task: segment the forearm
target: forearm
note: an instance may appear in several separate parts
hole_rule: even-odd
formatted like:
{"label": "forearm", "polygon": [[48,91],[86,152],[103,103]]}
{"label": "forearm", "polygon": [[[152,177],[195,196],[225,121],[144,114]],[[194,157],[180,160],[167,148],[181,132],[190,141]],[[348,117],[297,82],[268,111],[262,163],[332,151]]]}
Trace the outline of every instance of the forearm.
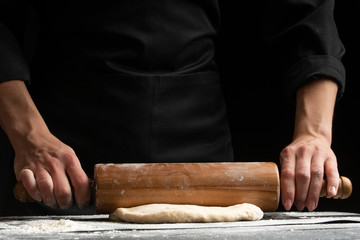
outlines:
{"label": "forearm", "polygon": [[21,143],[20,139],[22,139],[30,137],[32,133],[36,132],[40,133],[48,130],[45,123],[31,98],[29,93],[23,81],[19,80],[13,80],[1,83],[0,84],[0,124],[1,126],[8,136],[11,142],[14,147],[20,145]]}
{"label": "forearm", "polygon": [[322,138],[328,142],[329,146],[331,145],[332,128],[332,124],[334,109],[338,87],[336,83],[331,80],[325,79],[320,79],[312,82],[304,86],[297,91],[296,102],[296,111],[294,135],[294,141],[306,137]]}
{"label": "forearm", "polygon": [[337,165],[336,157],[331,148],[332,122],[337,92],[338,88],[336,83],[327,79],[312,81],[300,88],[297,92],[295,125],[293,142],[284,149],[280,154],[281,170],[281,187],[282,201],[286,210],[290,210],[293,203],[299,210],[303,210],[305,206],[311,211],[317,207],[319,197],[324,173],[326,174],[328,184],[327,189],[329,196],[334,196],[337,192],[339,176]]}

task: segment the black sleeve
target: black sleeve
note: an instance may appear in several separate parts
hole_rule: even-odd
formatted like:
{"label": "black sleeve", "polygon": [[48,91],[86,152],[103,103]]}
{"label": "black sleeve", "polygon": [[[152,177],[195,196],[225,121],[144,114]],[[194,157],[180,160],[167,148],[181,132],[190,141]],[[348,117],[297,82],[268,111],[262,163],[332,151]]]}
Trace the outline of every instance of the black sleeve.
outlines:
{"label": "black sleeve", "polygon": [[345,84],[345,70],[343,65],[341,59],[345,51],[342,43],[339,38],[333,15],[335,0],[278,0],[276,1],[267,1],[264,15],[265,33],[265,38],[267,42],[272,49],[272,55],[277,59],[283,75],[283,86],[285,93],[290,99],[294,99],[297,89],[309,81],[322,77],[326,77],[335,81],[339,85],[338,99],[343,95]]}
{"label": "black sleeve", "polygon": [[11,80],[23,80],[27,82],[30,81],[30,76],[29,69],[23,54],[23,44],[25,28],[27,16],[27,5],[23,1],[15,0],[2,0],[0,4],[0,82]]}

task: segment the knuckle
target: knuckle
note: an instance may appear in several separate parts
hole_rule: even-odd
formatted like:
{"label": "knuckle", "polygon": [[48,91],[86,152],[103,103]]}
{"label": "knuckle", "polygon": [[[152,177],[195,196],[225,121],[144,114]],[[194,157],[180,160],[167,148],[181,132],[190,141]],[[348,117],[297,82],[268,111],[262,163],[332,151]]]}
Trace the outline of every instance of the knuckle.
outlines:
{"label": "knuckle", "polygon": [[58,172],[60,170],[64,169],[68,166],[73,166],[77,164],[77,159],[73,154],[69,153],[66,152],[66,153],[59,154],[57,157],[53,158],[54,157],[49,157],[45,158],[45,163],[47,167],[50,171],[52,173]]}
{"label": "knuckle", "polygon": [[296,172],[296,178],[300,180],[306,180],[310,179],[310,173],[307,171],[303,170],[299,170],[297,171]]}
{"label": "knuckle", "polygon": [[333,168],[337,168],[338,164],[337,163],[337,159],[335,155],[336,154],[329,154],[331,155],[327,157],[325,164],[332,166]]}
{"label": "knuckle", "polygon": [[281,172],[281,176],[284,178],[294,178],[295,176],[295,172],[289,169],[283,169]]}
{"label": "knuckle", "polygon": [[32,157],[33,161],[36,161],[46,163],[50,161],[51,161],[51,156],[49,152],[43,149],[36,149],[35,152],[34,152]]}
{"label": "knuckle", "polygon": [[318,145],[314,145],[313,148],[315,151],[319,152],[323,151],[322,147]]}
{"label": "knuckle", "polygon": [[54,160],[50,161],[46,164],[46,168],[51,175],[57,175],[55,174],[62,170],[63,169],[61,163],[56,159],[52,159]]}
{"label": "knuckle", "polygon": [[39,179],[38,181],[37,179],[37,184],[39,189],[42,191],[48,192],[52,192],[53,188],[52,189],[52,184],[46,179]]}
{"label": "knuckle", "polygon": [[294,147],[292,146],[288,146],[282,150],[280,154],[281,159],[282,158],[286,158],[290,156],[290,155],[294,153]]}
{"label": "knuckle", "polygon": [[73,187],[76,189],[77,189],[89,186],[89,179],[86,177],[80,177],[79,175],[79,177],[75,179],[72,183]]}
{"label": "knuckle", "polygon": [[312,147],[307,144],[305,145],[301,145],[298,149],[299,154],[302,154],[303,155],[311,151],[312,151]]}
{"label": "knuckle", "polygon": [[50,170],[54,170],[58,169],[59,165],[57,160],[54,156],[53,158],[50,154],[43,154],[41,158],[42,163],[44,167]]}
{"label": "knuckle", "polygon": [[315,169],[311,171],[311,177],[316,180],[322,179],[323,177],[323,171],[319,169]]}
{"label": "knuckle", "polygon": [[74,165],[78,163],[78,161],[76,157],[73,152],[63,152],[61,156],[66,165]]}
{"label": "knuckle", "polygon": [[60,197],[64,197],[65,195],[65,197],[71,194],[71,190],[70,188],[65,186],[65,184],[63,184],[59,187],[57,187],[56,191],[56,195]]}

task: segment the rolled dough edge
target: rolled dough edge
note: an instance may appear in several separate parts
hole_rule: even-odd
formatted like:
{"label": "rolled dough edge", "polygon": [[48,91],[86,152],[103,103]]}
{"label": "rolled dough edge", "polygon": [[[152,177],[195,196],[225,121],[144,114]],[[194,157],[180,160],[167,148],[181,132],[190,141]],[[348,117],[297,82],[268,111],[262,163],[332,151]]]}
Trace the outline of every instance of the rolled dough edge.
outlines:
{"label": "rolled dough edge", "polygon": [[252,204],[244,203],[226,207],[205,206],[174,204],[150,204],[127,208],[118,208],[109,216],[110,220],[115,221],[137,223],[184,223],[207,222],[220,222],[243,221],[256,221],[262,219],[263,215],[263,211],[258,207]]}

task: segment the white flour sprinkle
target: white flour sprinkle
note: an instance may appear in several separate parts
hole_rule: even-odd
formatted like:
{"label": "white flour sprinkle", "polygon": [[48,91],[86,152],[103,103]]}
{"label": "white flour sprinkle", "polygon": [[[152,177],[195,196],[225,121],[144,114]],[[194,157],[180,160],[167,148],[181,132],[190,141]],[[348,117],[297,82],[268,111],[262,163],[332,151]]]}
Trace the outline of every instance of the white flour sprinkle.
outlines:
{"label": "white flour sprinkle", "polygon": [[22,234],[29,233],[55,233],[75,231],[81,231],[87,228],[86,223],[81,223],[70,220],[65,219],[55,220],[35,220],[24,222],[20,221],[12,224],[0,223],[0,233],[5,233],[9,232]]}
{"label": "white flour sprinkle", "polygon": [[22,230],[26,232],[37,233],[41,233],[41,232],[45,233],[60,232],[75,231],[81,229],[81,228],[80,224],[76,223],[75,221],[63,219],[59,219],[61,220],[42,220],[31,222],[26,225],[19,226],[19,230]]}

